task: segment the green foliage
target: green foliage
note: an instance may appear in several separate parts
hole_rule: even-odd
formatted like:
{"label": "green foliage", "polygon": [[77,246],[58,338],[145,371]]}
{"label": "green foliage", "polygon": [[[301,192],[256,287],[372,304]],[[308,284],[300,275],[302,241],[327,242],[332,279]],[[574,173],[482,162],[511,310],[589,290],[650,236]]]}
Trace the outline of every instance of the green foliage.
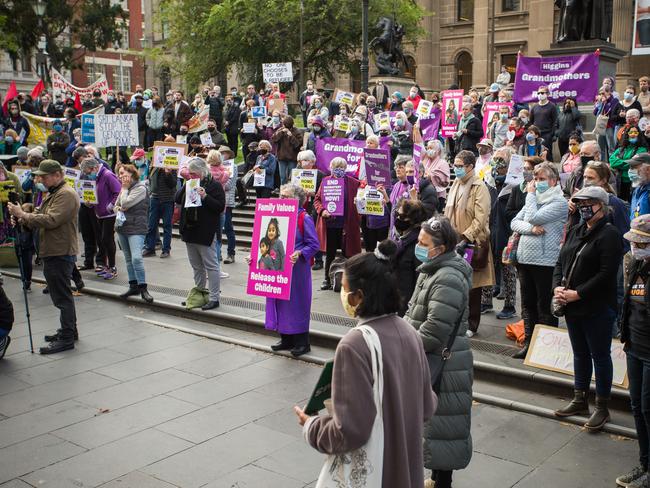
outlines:
{"label": "green foliage", "polygon": [[[300,0],[221,0],[162,0],[160,18],[170,26],[170,36],[167,49],[160,53],[159,60],[168,59],[170,66],[192,86],[197,86],[206,79],[224,72],[231,66],[236,65],[242,78],[260,85],[262,81],[261,63],[293,61],[296,71],[299,66],[300,41],[299,36],[300,14]],[[321,77],[328,81],[339,71],[349,71],[351,65],[360,58],[361,38],[361,2],[357,0],[304,0],[304,60],[306,78]],[[371,0],[369,22],[371,39],[376,21],[383,16],[396,16],[398,22],[404,25],[407,35],[405,41],[415,43],[424,33],[418,22],[427,13],[412,0]]]}
{"label": "green foliage", "polygon": [[[128,19],[128,14],[118,5],[112,5],[110,0],[44,0],[46,7],[44,16],[39,20],[32,7],[36,0],[0,2],[0,48],[4,48],[12,55],[17,56],[22,51],[30,51],[37,48],[40,38],[44,37],[47,42],[47,50],[52,66],[57,69],[76,67],[86,52],[104,49],[121,40],[119,25]],[[82,48],[77,53],[72,45],[77,45]],[[4,17],[8,22],[1,22]]]}

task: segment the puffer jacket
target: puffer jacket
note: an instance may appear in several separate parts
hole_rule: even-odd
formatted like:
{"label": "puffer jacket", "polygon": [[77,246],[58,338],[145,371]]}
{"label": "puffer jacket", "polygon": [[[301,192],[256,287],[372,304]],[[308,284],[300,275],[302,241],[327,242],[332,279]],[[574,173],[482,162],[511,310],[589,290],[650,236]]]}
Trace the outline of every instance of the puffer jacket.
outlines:
{"label": "puffer jacket", "polygon": [[149,204],[148,191],[144,182],[139,181],[127,189],[122,189],[116,200],[115,207],[119,207],[127,219],[120,225],[116,225],[116,232],[123,235],[146,235],[148,230],[148,216]]}
{"label": "puffer jacket", "polygon": [[[557,193],[548,202],[540,205],[535,194],[527,192],[524,206],[512,220],[511,230],[520,234],[520,239],[517,250],[517,261],[521,264],[555,267],[560,250],[564,229],[568,214],[568,203],[564,198],[560,187],[556,186],[546,191]],[[532,233],[533,226],[540,226],[544,228],[545,232],[539,236]]]}
{"label": "puffer jacket", "polygon": [[468,298],[471,287],[472,270],[468,263],[454,252],[450,251],[418,267],[420,274],[405,319],[418,330],[429,360],[440,361],[441,354],[460,315],[462,319],[452,348],[452,352],[443,372],[440,390],[438,408],[434,417],[427,422],[424,431],[424,466],[430,469],[451,470],[466,468],[472,457],[471,418],[473,371],[473,356],[466,336],[468,312]]}

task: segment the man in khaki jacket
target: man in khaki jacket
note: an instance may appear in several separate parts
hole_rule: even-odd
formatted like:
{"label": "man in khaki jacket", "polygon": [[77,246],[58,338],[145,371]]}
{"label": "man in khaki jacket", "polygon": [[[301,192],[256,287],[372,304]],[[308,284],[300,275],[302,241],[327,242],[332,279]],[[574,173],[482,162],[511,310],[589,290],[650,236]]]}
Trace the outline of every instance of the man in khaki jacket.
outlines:
{"label": "man in khaki jacket", "polygon": [[20,206],[9,203],[9,212],[21,224],[39,230],[40,244],[40,256],[43,262],[43,270],[52,302],[60,311],[60,327],[54,335],[44,337],[48,345],[40,348],[40,354],[51,354],[74,348],[74,342],[77,337],[75,304],[70,284],[78,250],[77,227],[77,217],[80,205],[78,194],[64,180],[63,169],[57,161],[45,160],[40,163],[38,170],[33,172],[37,179],[37,187],[42,191],[48,193],[41,206],[35,213],[29,214],[23,211]]}

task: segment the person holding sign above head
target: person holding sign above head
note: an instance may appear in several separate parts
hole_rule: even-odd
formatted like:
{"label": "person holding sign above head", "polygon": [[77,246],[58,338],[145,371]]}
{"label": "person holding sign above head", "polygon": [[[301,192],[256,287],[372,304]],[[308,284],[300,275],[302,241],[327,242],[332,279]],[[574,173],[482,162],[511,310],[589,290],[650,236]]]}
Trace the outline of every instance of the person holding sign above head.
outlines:
{"label": "person holding sign above head", "polygon": [[261,140],[258,145],[258,155],[253,169],[256,174],[264,177],[263,185],[257,186],[255,187],[257,198],[270,198],[273,190],[275,187],[275,178],[274,178],[277,167],[277,161],[276,156],[271,153],[272,148],[271,143],[267,140]]}
{"label": "person holding sign above head", "polygon": [[[220,289],[220,266],[217,258],[216,237],[222,213],[225,207],[225,195],[222,185],[212,177],[208,164],[203,159],[194,157],[188,163],[188,180],[176,194],[175,203],[181,206],[180,232],[182,240],[186,244],[189,263],[193,270],[195,286],[205,290],[206,284],[206,278],[209,285],[209,298],[207,303],[202,306],[202,310],[209,310],[219,307]],[[198,202],[190,203],[191,199],[186,198],[189,183],[197,179],[199,184],[195,186]]]}
{"label": "person holding sign above head", "polygon": [[346,175],[347,162],[342,157],[334,157],[330,163],[331,175],[324,178],[314,200],[314,207],[319,216],[317,229],[322,251],[326,253],[325,270],[325,278],[321,287],[322,291],[333,289],[329,273],[332,262],[336,256],[336,252],[340,249],[345,257],[351,257],[361,252],[360,231],[360,218],[354,200],[360,185],[359,181],[350,176]]}

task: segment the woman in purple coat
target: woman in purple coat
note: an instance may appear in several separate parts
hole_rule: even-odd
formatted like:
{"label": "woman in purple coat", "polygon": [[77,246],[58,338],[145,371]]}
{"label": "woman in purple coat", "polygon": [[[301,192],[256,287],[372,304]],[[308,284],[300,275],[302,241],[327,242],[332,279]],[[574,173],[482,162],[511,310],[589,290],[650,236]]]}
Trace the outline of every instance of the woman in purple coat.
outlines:
{"label": "woman in purple coat", "polygon": [[274,351],[289,350],[294,357],[298,357],[310,351],[309,338],[309,328],[312,297],[311,262],[314,256],[321,249],[313,219],[303,208],[306,198],[304,190],[300,187],[288,183],[280,188],[280,198],[296,198],[299,202],[299,210],[294,252],[288,257],[292,264],[291,300],[266,299],[266,313],[265,328],[279,332],[282,339],[276,344],[271,346]]}

